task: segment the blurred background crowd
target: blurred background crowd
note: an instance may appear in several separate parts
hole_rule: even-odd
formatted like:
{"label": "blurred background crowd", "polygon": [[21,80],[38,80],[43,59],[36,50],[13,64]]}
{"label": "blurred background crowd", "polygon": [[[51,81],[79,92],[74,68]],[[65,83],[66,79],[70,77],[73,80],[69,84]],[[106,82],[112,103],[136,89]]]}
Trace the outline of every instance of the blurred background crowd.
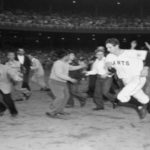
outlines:
{"label": "blurred background crowd", "polygon": [[122,15],[118,16],[113,15],[105,16],[94,16],[86,14],[82,15],[81,13],[80,15],[74,14],[66,14],[56,13],[52,14],[50,13],[45,14],[33,12],[16,11],[18,12],[5,11],[0,13],[0,25],[6,26],[9,25],[21,27],[41,27],[67,29],[92,29],[111,28],[141,28],[150,27],[150,16],[145,16],[142,18],[135,16]]}

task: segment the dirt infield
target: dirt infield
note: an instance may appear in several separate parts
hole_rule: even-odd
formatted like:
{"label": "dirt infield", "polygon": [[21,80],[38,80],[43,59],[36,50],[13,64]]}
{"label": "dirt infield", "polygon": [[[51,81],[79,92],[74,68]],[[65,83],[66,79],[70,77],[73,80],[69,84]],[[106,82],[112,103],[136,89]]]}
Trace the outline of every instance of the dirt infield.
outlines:
{"label": "dirt infield", "polygon": [[123,107],[119,107],[114,110],[109,102],[105,104],[106,108],[104,111],[92,112],[93,104],[89,98],[87,105],[83,108],[80,108],[78,103],[76,103],[76,108],[66,109],[66,111],[72,114],[62,119],[52,119],[47,117],[45,113],[49,108],[50,97],[44,92],[38,92],[36,87],[30,100],[23,102],[18,102],[16,103],[20,113],[18,118],[12,119],[7,112],[4,116],[0,118],[0,150],[150,150],[150,117],[149,113],[144,120],[140,120],[138,116],[136,111],[130,108]]}

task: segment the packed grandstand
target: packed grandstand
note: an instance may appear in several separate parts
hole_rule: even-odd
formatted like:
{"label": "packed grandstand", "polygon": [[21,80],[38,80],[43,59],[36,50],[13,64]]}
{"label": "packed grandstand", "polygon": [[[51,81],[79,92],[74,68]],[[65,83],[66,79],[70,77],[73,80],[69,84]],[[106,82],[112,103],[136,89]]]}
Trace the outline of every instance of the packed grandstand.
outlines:
{"label": "packed grandstand", "polygon": [[20,11],[18,12],[5,11],[0,13],[0,25],[3,26],[8,26],[27,27],[40,27],[66,29],[92,29],[111,28],[118,28],[116,29],[123,28],[150,28],[150,16],[146,16],[142,18],[133,16],[128,16],[124,15],[120,16],[115,16],[111,15],[107,16],[99,16],[85,15],[80,14],[80,15],[75,14],[71,14],[65,15],[67,14],[53,13],[45,14],[33,12],[32,13]]}

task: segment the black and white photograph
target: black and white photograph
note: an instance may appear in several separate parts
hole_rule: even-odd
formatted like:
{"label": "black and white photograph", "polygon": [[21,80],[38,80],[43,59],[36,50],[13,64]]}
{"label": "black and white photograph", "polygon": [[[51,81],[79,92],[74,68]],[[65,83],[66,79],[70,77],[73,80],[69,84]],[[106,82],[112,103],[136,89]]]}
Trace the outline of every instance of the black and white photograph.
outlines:
{"label": "black and white photograph", "polygon": [[150,0],[0,0],[0,150],[150,150],[150,8]]}

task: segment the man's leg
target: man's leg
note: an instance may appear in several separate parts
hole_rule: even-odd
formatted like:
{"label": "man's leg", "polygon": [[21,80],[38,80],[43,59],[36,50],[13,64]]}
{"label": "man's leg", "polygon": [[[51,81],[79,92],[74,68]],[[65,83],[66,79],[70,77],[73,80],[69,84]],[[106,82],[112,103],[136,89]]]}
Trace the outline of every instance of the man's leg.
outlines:
{"label": "man's leg", "polygon": [[22,88],[27,88],[30,92],[31,90],[31,89],[29,85],[29,73],[27,73],[23,75],[23,79]]}
{"label": "man's leg", "polygon": [[56,115],[58,114],[63,110],[64,106],[64,105],[68,99],[66,101],[65,97],[66,99],[66,90],[65,92],[66,88],[66,83],[62,83],[58,81],[51,80],[50,83],[50,87],[55,97],[54,102],[53,100],[50,106],[50,110],[51,108],[50,112],[52,115]]}
{"label": "man's leg", "polygon": [[15,104],[11,97],[11,94],[5,94],[2,92],[1,92],[3,96],[3,101],[5,105],[8,109],[10,113],[12,116],[15,116],[19,113],[18,112],[16,108]]}
{"label": "man's leg", "polygon": [[109,101],[113,101],[114,99],[113,93],[112,95],[110,92],[110,91],[112,84],[113,81],[112,78],[107,78],[103,80],[102,90],[103,94],[106,98],[108,98]]}
{"label": "man's leg", "polygon": [[3,95],[0,90],[0,115],[4,115],[3,114],[6,110],[7,109],[5,105],[4,104],[3,99]]}
{"label": "man's leg", "polygon": [[30,87],[28,83],[28,82],[23,81],[22,86],[22,88],[26,88],[30,91],[31,91]]}
{"label": "man's leg", "polygon": [[65,96],[62,102],[62,103],[59,114],[63,114],[64,115],[69,113],[64,112],[64,109],[67,103],[70,96],[70,94],[69,89],[67,83],[64,88],[64,96]]}
{"label": "man's leg", "polygon": [[81,89],[80,91],[80,87],[81,83],[79,82],[74,84],[73,83],[72,90],[72,94],[78,101],[79,99],[80,105],[82,108],[84,106],[86,102],[86,98],[83,96],[82,91]]}
{"label": "man's leg", "polygon": [[104,79],[102,87],[103,96],[104,96],[112,103],[114,110],[117,104],[116,102],[117,96],[117,95],[115,92],[114,94],[110,93],[110,89],[112,88],[113,79],[111,78],[113,77]]}
{"label": "man's leg", "polygon": [[[134,78],[131,80],[129,80],[128,84],[127,82],[125,86],[118,95],[117,99],[118,97],[118,101],[119,100],[123,103],[129,102],[132,95],[134,97],[139,101],[140,101],[144,104],[148,103],[149,99],[147,95],[142,91],[142,89],[144,85],[146,80],[144,79],[146,78]],[[145,107],[138,107],[138,111],[141,118],[141,119],[145,117],[146,114]]]}
{"label": "man's leg", "polygon": [[70,83],[69,81],[68,86],[70,95],[67,103],[66,107],[74,107],[74,94],[73,96],[74,90],[73,92],[74,88],[74,83]]}
{"label": "man's leg", "polygon": [[138,111],[141,118],[141,119],[145,118],[147,111],[147,106],[149,102],[149,98],[148,95],[145,94],[142,89],[140,90],[135,94],[133,95],[134,99],[135,97],[137,101],[141,103],[141,106],[138,106]]}
{"label": "man's leg", "polygon": [[96,108],[93,110],[97,110],[104,109],[104,105],[102,91],[102,80],[104,80],[99,77],[98,76],[95,84],[94,96],[93,100],[96,105]]}
{"label": "man's leg", "polygon": [[89,76],[89,84],[88,95],[91,97],[95,96],[94,95],[95,86],[97,77],[96,75],[93,75]]}
{"label": "man's leg", "polygon": [[[150,99],[150,67],[149,70],[148,75],[146,79],[146,83],[144,87],[144,91],[149,97]],[[149,101],[147,108],[147,109],[150,114],[150,103]]]}
{"label": "man's leg", "polygon": [[128,81],[124,81],[125,85],[119,93],[117,97],[118,99],[119,100],[123,103],[129,102],[131,97],[132,96],[137,93],[140,89],[142,89],[145,83],[146,79],[144,78],[137,77],[136,79],[136,77],[128,80],[127,78]]}
{"label": "man's leg", "polygon": [[45,76],[37,76],[37,83],[40,87],[41,89],[46,90],[48,89],[45,82],[44,77]]}

